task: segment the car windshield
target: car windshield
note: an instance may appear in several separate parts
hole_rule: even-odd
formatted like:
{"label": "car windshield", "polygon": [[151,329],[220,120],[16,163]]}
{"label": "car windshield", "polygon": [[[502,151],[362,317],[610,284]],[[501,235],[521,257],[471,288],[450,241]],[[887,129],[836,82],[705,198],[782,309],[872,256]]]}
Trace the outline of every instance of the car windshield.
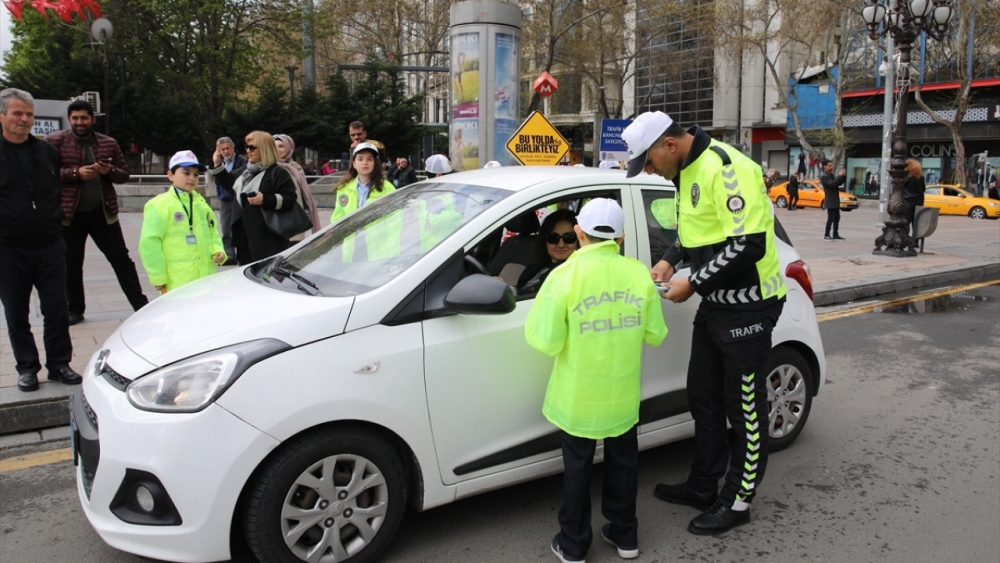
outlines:
{"label": "car windshield", "polygon": [[266,260],[247,272],[249,276],[270,284],[274,282],[283,289],[291,290],[297,286],[311,294],[339,297],[358,295],[382,286],[399,275],[448,237],[492,205],[509,195],[511,191],[472,185],[426,182],[393,192],[348,216],[283,259]]}

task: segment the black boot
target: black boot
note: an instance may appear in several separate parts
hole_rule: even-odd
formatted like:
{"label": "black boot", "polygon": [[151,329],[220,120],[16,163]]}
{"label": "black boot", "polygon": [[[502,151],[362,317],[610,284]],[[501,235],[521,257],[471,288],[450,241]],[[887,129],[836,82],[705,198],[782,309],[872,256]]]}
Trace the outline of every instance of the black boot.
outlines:
{"label": "black boot", "polygon": [[82,381],[82,377],[67,365],[63,365],[48,371],[48,380],[59,381],[67,385],[79,385]]}
{"label": "black boot", "polygon": [[654,490],[654,496],[659,499],[669,503],[691,506],[700,510],[706,510],[716,501],[717,495],[710,493],[703,493],[695,491],[688,486],[686,482],[672,485],[666,484],[657,484]]}
{"label": "black boot", "polygon": [[719,499],[709,510],[696,517],[689,523],[688,531],[697,535],[711,535],[723,533],[733,528],[750,522],[750,510],[736,511],[730,508],[730,504]]}

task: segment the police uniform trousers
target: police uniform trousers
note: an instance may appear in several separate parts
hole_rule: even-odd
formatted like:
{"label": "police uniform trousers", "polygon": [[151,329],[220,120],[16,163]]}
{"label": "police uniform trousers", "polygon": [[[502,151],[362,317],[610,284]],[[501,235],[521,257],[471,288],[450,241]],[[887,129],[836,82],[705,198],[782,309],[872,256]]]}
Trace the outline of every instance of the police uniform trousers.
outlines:
{"label": "police uniform trousers", "polygon": [[69,364],[72,358],[72,347],[69,330],[66,291],[65,243],[61,238],[41,248],[20,248],[0,244],[0,300],[3,304],[8,332],[17,372],[37,374],[41,367],[38,351],[30,322],[30,301],[33,286],[37,290],[43,322],[43,338],[46,354],[46,366],[51,370]]}
{"label": "police uniform trousers", "polygon": [[[772,299],[773,303],[758,311],[732,310],[703,301],[695,315],[691,354],[687,378],[687,391],[690,409],[695,425],[696,453],[687,485],[696,492],[716,494],[719,479],[726,477],[719,498],[730,506],[737,500],[749,503],[764,475],[768,456],[768,420],[767,383],[772,330],[782,310],[784,299]],[[733,429],[735,439],[730,443],[727,430],[727,418]]]}
{"label": "police uniform trousers", "polygon": [[111,265],[121,288],[133,309],[137,311],[148,303],[148,298],[144,295],[134,262],[130,258],[119,220],[108,225],[103,209],[93,211],[76,213],[69,226],[63,226],[63,237],[66,242],[66,263],[67,295],[69,311],[76,314],[83,314],[86,308],[83,278],[83,268],[87,236],[90,236]]}
{"label": "police uniform trousers", "polygon": [[[593,540],[591,524],[591,492],[590,479],[597,440],[579,437],[561,431],[561,439],[564,467],[563,502],[558,517],[560,527],[559,544],[565,554],[575,557],[584,558]],[[636,509],[638,461],[637,425],[621,435],[604,439],[604,471],[602,489],[602,514],[611,524],[610,535],[620,546],[630,547],[638,545]]]}

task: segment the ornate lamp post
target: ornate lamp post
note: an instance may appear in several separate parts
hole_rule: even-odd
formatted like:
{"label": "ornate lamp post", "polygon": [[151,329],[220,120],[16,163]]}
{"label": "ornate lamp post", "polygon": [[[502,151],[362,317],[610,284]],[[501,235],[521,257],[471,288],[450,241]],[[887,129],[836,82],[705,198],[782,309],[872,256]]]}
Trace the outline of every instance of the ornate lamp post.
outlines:
{"label": "ornate lamp post", "polygon": [[876,238],[874,254],[898,257],[916,256],[915,241],[909,234],[908,225],[905,215],[905,203],[903,197],[903,186],[906,176],[906,163],[908,148],[906,129],[907,105],[910,80],[910,66],[912,44],[922,31],[939,41],[947,31],[952,12],[951,0],[874,0],[866,0],[862,15],[869,29],[869,35],[874,41],[890,33],[900,54],[897,83],[900,94],[896,112],[896,121],[889,173],[892,179],[892,190],[887,204],[888,218],[882,234]]}

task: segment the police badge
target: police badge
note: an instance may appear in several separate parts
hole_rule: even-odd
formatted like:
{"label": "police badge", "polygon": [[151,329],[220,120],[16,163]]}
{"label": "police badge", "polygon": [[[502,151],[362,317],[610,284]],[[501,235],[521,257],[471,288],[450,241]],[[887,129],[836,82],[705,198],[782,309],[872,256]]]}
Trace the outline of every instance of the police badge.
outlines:
{"label": "police badge", "polygon": [[348,197],[346,194],[342,194],[339,198],[339,203],[341,207],[346,207],[348,203]]}
{"label": "police badge", "polygon": [[185,218],[185,214],[182,212],[179,211],[175,212],[174,217],[175,222],[183,222]]}
{"label": "police badge", "polygon": [[743,211],[745,204],[743,198],[738,195],[733,195],[728,198],[727,202],[727,206],[730,211],[735,214],[741,213]]}
{"label": "police badge", "polygon": [[692,207],[696,207],[699,201],[700,197],[700,189],[697,183],[694,183],[691,188],[691,201]]}

